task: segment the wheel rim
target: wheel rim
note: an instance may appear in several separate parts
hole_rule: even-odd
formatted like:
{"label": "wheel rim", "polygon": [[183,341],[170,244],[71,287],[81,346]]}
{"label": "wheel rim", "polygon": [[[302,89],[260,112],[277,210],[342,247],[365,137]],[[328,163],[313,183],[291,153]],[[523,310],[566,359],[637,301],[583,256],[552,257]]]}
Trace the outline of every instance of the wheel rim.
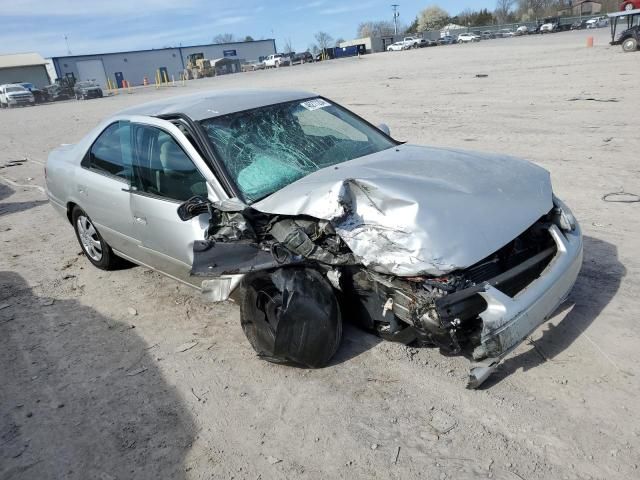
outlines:
{"label": "wheel rim", "polygon": [[92,260],[98,262],[102,259],[103,253],[102,243],[95,228],[87,216],[80,215],[77,220],[77,226],[79,238],[85,252]]}
{"label": "wheel rim", "polygon": [[631,4],[627,4],[626,6],[625,4],[625,10],[630,11],[628,10],[633,10],[634,8],[635,7]]}
{"label": "wheel rim", "polygon": [[632,39],[627,39],[623,44],[623,49],[628,51],[633,50],[637,48],[637,46],[636,42]]}

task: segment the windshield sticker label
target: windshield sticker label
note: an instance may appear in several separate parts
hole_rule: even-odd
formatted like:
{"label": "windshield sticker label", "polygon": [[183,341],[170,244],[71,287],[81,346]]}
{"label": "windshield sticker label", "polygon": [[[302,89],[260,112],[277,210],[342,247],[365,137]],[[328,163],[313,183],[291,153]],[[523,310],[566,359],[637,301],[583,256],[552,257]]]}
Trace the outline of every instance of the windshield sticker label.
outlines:
{"label": "windshield sticker label", "polygon": [[313,111],[321,108],[325,108],[331,106],[331,104],[326,101],[322,99],[318,98],[319,99],[315,99],[303,102],[300,105],[306,109],[310,111]]}

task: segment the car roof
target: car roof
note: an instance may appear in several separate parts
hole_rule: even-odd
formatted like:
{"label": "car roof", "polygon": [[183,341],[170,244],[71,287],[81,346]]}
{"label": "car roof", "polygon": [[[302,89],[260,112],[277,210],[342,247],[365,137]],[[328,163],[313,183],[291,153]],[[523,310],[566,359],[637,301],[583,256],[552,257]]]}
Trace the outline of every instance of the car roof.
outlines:
{"label": "car roof", "polygon": [[132,107],[119,112],[118,115],[140,115],[155,116],[175,114],[184,114],[194,120],[200,120],[275,104],[315,97],[318,94],[303,91],[287,90],[273,90],[239,89],[237,90],[210,90],[188,95],[167,98]]}

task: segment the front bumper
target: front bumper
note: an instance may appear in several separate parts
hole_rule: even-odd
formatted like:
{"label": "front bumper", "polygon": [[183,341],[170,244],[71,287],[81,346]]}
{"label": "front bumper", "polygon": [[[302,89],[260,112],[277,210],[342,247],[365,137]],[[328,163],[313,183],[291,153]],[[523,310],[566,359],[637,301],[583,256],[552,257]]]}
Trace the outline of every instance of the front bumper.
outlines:
{"label": "front bumper", "polygon": [[483,324],[481,344],[474,352],[474,357],[483,360],[472,363],[468,388],[476,388],[494,371],[500,361],[552,315],[556,309],[566,298],[574,285],[582,265],[583,251],[583,242],[580,228],[578,224],[571,232],[562,231],[555,225],[551,225],[548,230],[556,245],[557,253],[538,278],[513,297],[508,296],[489,284],[479,293],[487,303],[487,308],[480,314]]}
{"label": "front bumper", "polygon": [[9,105],[29,105],[35,103],[35,99],[32,97],[21,97],[17,98],[13,97],[8,97],[7,101]]}

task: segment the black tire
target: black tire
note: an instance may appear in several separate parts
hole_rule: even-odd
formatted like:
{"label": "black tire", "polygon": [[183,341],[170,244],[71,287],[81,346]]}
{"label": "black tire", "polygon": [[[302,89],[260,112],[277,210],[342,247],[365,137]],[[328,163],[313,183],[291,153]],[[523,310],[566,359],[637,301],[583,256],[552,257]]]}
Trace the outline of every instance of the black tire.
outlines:
{"label": "black tire", "polygon": [[338,301],[330,284],[320,272],[306,268],[286,268],[271,272],[262,272],[246,277],[243,282],[243,295],[240,303],[241,311],[241,325],[247,338],[259,357],[270,362],[288,364],[310,368],[320,368],[327,365],[339,347],[342,334],[342,319]]}
{"label": "black tire", "polygon": [[634,37],[630,37],[622,41],[621,45],[624,52],[634,52],[638,50],[638,42]]}
{"label": "black tire", "polygon": [[[113,252],[110,246],[105,242],[87,214],[79,207],[75,205],[71,216],[72,222],[77,239],[87,259],[96,267],[103,270],[113,270],[121,265],[121,261]],[[79,223],[85,218],[93,229],[94,234],[86,229],[81,234]],[[84,245],[83,240],[89,241],[88,235],[96,243],[94,252],[92,252]],[[99,259],[94,253],[99,249],[100,253]]]}

